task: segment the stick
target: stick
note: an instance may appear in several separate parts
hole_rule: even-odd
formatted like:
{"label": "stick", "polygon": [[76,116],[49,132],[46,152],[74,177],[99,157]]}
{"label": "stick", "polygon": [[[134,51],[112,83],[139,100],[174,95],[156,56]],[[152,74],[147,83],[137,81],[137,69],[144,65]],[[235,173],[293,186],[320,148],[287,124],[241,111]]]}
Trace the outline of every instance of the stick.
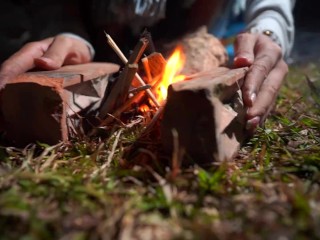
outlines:
{"label": "stick", "polygon": [[[106,38],[107,36],[107,41],[110,46],[124,63],[126,64],[128,61],[128,60],[124,55],[120,49],[117,45],[113,40],[110,35],[105,32]],[[156,106],[158,109],[160,106],[160,105],[157,100],[153,94],[150,89],[147,89],[146,91],[149,96]],[[145,83],[138,73],[135,74],[135,75],[141,85],[143,86],[147,85]]]}
{"label": "stick", "polygon": [[156,51],[154,43],[152,39],[151,33],[146,29],[145,29],[141,35],[141,36],[146,38],[149,42],[148,48],[147,49],[147,53],[148,55]]}
{"label": "stick", "polygon": [[164,109],[164,107],[160,107],[155,114],[151,121],[145,128],[142,134],[140,135],[142,136],[148,133],[152,128],[162,114]]}
{"label": "stick", "polygon": [[140,38],[139,41],[135,47],[132,53],[129,58],[128,63],[130,64],[134,63],[138,64],[139,61],[146,48],[148,45],[148,40],[145,38]]}
{"label": "stick", "polygon": [[134,78],[136,71],[137,73],[138,65],[136,64],[127,64],[124,69],[121,73],[112,90],[110,94],[107,98],[102,104],[99,111],[99,117],[100,119],[104,119],[110,111],[111,112],[112,112],[121,106],[126,100],[131,83]]}
{"label": "stick", "polygon": [[145,71],[148,79],[148,83],[152,83],[153,81],[152,75],[151,74],[151,70],[150,70],[148,58],[144,58],[140,61],[142,61],[144,68]]}
{"label": "stick", "polygon": [[137,93],[143,91],[147,89],[150,89],[151,87],[151,85],[147,84],[148,85],[137,87],[138,88],[134,88],[130,90],[129,89],[129,93]]}
{"label": "stick", "polygon": [[[105,126],[113,121],[115,117],[116,118],[119,117],[121,113],[131,106],[134,102],[139,100],[139,99],[143,97],[144,93],[143,92],[139,92],[131,98],[130,98],[123,104],[111,114],[113,115],[106,118],[101,122],[99,126]],[[92,133],[91,135],[95,133],[97,131],[92,131]]]}

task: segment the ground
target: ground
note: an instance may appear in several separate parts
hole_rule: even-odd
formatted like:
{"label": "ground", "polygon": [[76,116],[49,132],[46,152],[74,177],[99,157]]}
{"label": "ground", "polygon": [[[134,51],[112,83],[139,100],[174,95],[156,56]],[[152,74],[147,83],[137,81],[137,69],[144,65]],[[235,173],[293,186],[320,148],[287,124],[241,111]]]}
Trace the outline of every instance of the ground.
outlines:
{"label": "ground", "polygon": [[259,129],[255,136],[242,147],[238,157],[232,162],[216,164],[206,168],[195,166],[185,169],[176,167],[163,170],[136,166],[129,169],[123,168],[121,157],[124,147],[132,143],[141,129],[137,125],[118,130],[106,141],[91,141],[80,137],[71,143],[52,146],[40,144],[22,149],[2,147],[0,151],[0,239],[193,239],[320,239],[320,103],[320,70],[317,56],[302,56],[301,51],[308,50],[297,43],[301,47],[294,50],[290,70],[279,95],[276,108],[268,119],[264,128]]}

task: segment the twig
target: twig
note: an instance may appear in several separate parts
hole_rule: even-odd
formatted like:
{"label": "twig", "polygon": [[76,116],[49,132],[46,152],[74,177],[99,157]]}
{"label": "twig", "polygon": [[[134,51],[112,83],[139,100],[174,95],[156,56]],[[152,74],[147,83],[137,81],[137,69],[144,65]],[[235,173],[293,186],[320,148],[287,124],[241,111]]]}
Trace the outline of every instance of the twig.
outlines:
{"label": "twig", "polygon": [[112,146],[111,152],[110,152],[106,162],[98,169],[93,172],[91,176],[92,177],[96,177],[98,173],[101,173],[106,171],[106,170],[110,165],[117,147],[120,138],[121,132],[122,134],[123,129],[120,129],[116,135],[115,138],[114,142]]}
{"label": "twig", "polygon": [[151,85],[147,84],[147,85],[131,89],[130,91],[129,89],[129,93],[137,93],[151,88]]}
{"label": "twig", "polygon": [[156,51],[154,43],[150,32],[146,29],[145,29],[141,35],[141,37],[142,37],[146,38],[149,42],[148,48],[147,49],[147,53],[150,54]]}
{"label": "twig", "polygon": [[145,128],[142,134],[140,135],[142,136],[147,133],[148,133],[149,130],[152,129],[152,128],[157,121],[161,115],[163,111],[164,107],[160,107],[157,111],[154,116],[150,122]]}
{"label": "twig", "polygon": [[108,157],[107,161],[101,168],[101,170],[105,170],[106,168],[110,166],[112,160],[117,146],[120,138],[121,132],[122,134],[123,129],[120,129],[117,134],[110,153]]}
{"label": "twig", "polygon": [[[144,93],[145,92],[139,92],[139,93],[135,95],[131,98],[129,99],[114,112],[110,115],[112,115],[112,117],[110,116],[106,118],[101,122],[100,126],[104,126],[108,124],[114,120],[115,118],[119,117],[121,113],[131,106],[132,102],[133,103],[140,98],[143,97]],[[94,130],[91,135],[92,135],[96,132]]]}
{"label": "twig", "polygon": [[107,99],[101,105],[99,112],[99,117],[100,119],[104,119],[107,115],[107,113],[112,112],[120,106],[125,102],[128,94],[129,88],[134,77],[138,69],[138,65],[136,64],[126,64],[126,65],[123,71],[122,71],[111,92]]}
{"label": "twig", "polygon": [[138,63],[147,46],[148,46],[148,40],[145,38],[140,38],[139,41],[135,47],[129,58],[128,62],[129,64]]}
{"label": "twig", "polygon": [[[105,32],[106,38],[107,36],[107,41],[110,46],[116,53],[119,57],[124,63],[125,65],[128,61],[128,60],[117,45],[113,40],[110,35]],[[158,109],[160,106],[160,105],[157,100],[149,88],[148,90],[147,88],[146,92],[149,96],[156,106]],[[137,79],[142,86],[143,86],[147,85],[145,83],[138,73],[135,74],[135,75]]]}

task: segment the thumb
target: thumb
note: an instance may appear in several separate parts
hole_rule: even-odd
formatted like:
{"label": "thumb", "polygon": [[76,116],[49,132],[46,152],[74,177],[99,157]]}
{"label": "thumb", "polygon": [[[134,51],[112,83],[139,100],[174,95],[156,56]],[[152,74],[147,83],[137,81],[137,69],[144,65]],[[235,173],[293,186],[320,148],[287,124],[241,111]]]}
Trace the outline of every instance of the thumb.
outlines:
{"label": "thumb", "polygon": [[60,36],[56,36],[53,41],[45,53],[40,57],[35,59],[35,65],[40,68],[43,69],[48,70],[52,70],[60,68],[64,63],[66,58],[70,53],[70,49],[72,45],[72,44],[71,40],[66,37]]}
{"label": "thumb", "polygon": [[83,40],[75,38],[62,35],[58,35],[47,50],[42,57],[35,59],[35,63],[37,67],[42,68],[48,70],[52,70],[57,69],[64,65],[79,64],[86,63],[91,61],[91,54],[89,49],[87,45]]}

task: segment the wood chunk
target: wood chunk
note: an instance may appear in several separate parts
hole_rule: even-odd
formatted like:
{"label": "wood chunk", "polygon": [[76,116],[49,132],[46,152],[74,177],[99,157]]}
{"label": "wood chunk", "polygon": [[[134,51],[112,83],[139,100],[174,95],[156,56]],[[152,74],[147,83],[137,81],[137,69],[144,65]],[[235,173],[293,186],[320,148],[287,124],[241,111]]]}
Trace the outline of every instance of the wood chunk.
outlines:
{"label": "wood chunk", "polygon": [[161,134],[164,150],[168,153],[173,153],[173,137],[172,130],[175,129],[178,134],[179,147],[186,152],[184,164],[192,164],[190,163],[204,164],[232,159],[236,154],[245,136],[244,126],[246,109],[243,105],[240,87],[241,87],[247,68],[229,70],[223,69],[218,69],[195,75],[189,80],[172,84],[169,88],[167,102],[165,106],[161,130]]}
{"label": "wood chunk", "polygon": [[21,146],[38,141],[49,144],[55,144],[61,141],[66,141],[69,135],[67,123],[68,114],[75,114],[97,102],[102,97],[99,87],[102,82],[106,82],[109,75],[118,71],[119,65],[108,63],[89,63],[87,64],[65,66],[57,70],[36,72],[28,72],[20,75],[8,82],[6,86],[0,93],[1,99],[0,98],[2,120],[4,124],[3,128],[9,141],[16,146]]}

